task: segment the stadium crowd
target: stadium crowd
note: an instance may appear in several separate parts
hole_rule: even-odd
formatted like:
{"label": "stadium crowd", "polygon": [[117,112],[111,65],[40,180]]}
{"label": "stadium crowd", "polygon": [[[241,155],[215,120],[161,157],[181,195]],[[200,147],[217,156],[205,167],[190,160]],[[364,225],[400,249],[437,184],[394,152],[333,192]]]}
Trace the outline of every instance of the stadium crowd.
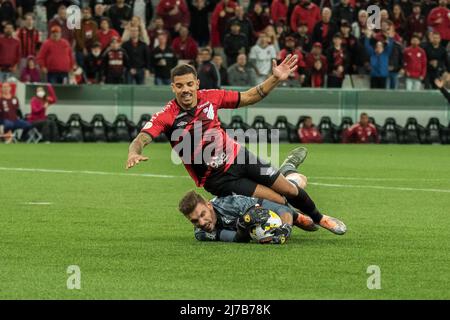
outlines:
{"label": "stadium crowd", "polygon": [[[360,1],[356,0],[249,0],[245,1],[165,0],[152,2],[148,0],[92,0],[88,1],[66,0],[0,0],[0,83],[14,76],[25,82],[40,82],[80,84],[98,83],[129,84],[144,84],[152,75],[155,85],[166,85],[170,83],[170,69],[181,62],[191,63],[197,67],[202,88],[218,88],[224,86],[248,86],[263,81],[271,71],[271,59],[280,60],[292,52],[299,56],[298,69],[283,85],[291,87],[342,87],[344,79],[356,80],[360,76],[370,77],[370,88],[398,88],[399,77],[404,77],[407,90],[435,89],[434,79],[447,75],[449,68],[450,12],[447,0],[425,0],[421,1],[391,0]],[[365,10],[371,3],[380,7],[380,28],[372,30],[367,27],[370,14]],[[67,9],[72,3],[81,7],[81,22],[78,28],[71,28],[73,17]]]}

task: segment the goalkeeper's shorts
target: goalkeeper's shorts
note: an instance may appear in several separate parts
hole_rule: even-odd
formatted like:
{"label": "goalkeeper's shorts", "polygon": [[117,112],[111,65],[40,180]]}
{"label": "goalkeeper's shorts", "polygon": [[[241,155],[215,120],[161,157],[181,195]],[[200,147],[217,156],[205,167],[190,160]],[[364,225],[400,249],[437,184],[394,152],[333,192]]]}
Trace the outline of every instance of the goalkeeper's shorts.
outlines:
{"label": "goalkeeper's shorts", "polygon": [[266,186],[270,188],[274,183],[280,174],[280,171],[259,158],[244,147],[241,147],[237,156],[233,163],[226,172],[218,172],[208,177],[207,181],[204,185],[205,190],[212,194],[220,197],[235,194],[247,196],[252,196],[258,184]]}

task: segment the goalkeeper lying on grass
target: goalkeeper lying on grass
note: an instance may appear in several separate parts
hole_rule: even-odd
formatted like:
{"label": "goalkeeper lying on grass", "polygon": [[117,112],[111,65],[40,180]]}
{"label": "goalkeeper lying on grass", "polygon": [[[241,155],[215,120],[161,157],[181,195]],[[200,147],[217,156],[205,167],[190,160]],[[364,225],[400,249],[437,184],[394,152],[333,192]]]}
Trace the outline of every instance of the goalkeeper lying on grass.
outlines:
{"label": "goalkeeper lying on grass", "polygon": [[202,241],[250,242],[250,230],[258,225],[263,225],[270,218],[271,212],[279,215],[283,224],[277,228],[272,228],[258,241],[261,243],[269,243],[282,244],[291,236],[292,224],[306,231],[315,231],[319,229],[310,217],[304,215],[290,207],[266,200],[239,195],[232,195],[224,197],[217,197],[209,201],[205,199],[199,194],[194,191],[189,191],[181,200],[179,204],[179,209],[185,216],[195,227],[195,236],[197,240]]}

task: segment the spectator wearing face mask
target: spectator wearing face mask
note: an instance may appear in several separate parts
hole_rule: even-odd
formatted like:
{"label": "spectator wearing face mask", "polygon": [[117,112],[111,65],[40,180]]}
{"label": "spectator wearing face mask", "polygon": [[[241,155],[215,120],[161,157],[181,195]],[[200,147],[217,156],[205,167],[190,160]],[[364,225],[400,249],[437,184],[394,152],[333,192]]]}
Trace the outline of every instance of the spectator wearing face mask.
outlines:
{"label": "spectator wearing face mask", "polygon": [[101,48],[101,44],[97,41],[92,47],[90,52],[85,60],[85,69],[84,67],[86,77],[88,83],[94,84],[96,83],[100,83],[101,79],[102,71],[102,63]]}
{"label": "spectator wearing face mask", "polygon": [[57,126],[55,122],[48,119],[46,114],[49,107],[57,101],[57,97],[51,84],[47,84],[47,92],[43,86],[37,87],[36,92],[36,96],[31,98],[31,113],[28,118],[28,121],[38,130],[42,133],[43,137],[43,141],[48,142],[54,142],[59,141],[59,134]]}

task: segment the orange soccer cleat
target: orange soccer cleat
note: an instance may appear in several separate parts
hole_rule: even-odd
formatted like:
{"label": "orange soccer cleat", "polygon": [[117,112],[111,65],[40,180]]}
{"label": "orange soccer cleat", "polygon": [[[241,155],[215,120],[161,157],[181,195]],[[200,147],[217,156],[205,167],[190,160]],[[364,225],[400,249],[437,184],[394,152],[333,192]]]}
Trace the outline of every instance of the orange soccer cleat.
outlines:
{"label": "orange soccer cleat", "polygon": [[334,233],[338,235],[342,235],[346,233],[347,228],[345,224],[341,221],[335,218],[325,215],[324,214],[319,224],[320,226],[330,231],[330,232]]}
{"label": "orange soccer cleat", "polygon": [[308,216],[298,213],[298,217],[297,218],[294,222],[293,224],[298,227],[305,231],[316,231],[319,229],[318,225],[314,223],[312,219]]}

